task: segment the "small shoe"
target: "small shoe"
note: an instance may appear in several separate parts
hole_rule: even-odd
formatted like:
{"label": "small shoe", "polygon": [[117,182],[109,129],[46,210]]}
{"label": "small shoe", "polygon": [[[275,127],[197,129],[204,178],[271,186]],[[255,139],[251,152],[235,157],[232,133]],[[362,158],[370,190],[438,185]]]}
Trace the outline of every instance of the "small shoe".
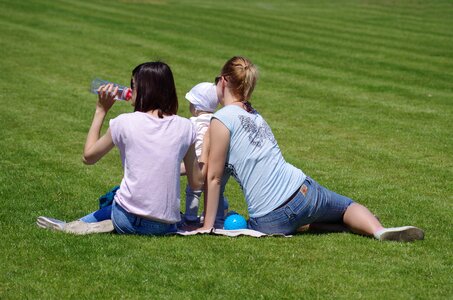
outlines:
{"label": "small shoe", "polygon": [[37,218],[37,222],[36,223],[38,227],[48,229],[59,231],[64,231],[67,224],[65,221],[60,220],[48,217],[42,216],[41,216]]}
{"label": "small shoe", "polygon": [[184,221],[185,222],[189,224],[199,224],[200,222],[200,217],[189,217],[185,216]]}
{"label": "small shoe", "polygon": [[423,230],[413,226],[402,226],[404,227],[386,228],[375,234],[376,238],[382,241],[389,241],[408,242],[412,242],[418,240],[424,240],[424,234]]}
{"label": "small shoe", "polygon": [[76,221],[70,222],[66,224],[64,231],[70,233],[78,235],[81,235],[97,233],[106,233],[114,231],[114,229],[113,224],[111,220],[105,220],[100,222],[90,223],[85,222],[78,220]]}
{"label": "small shoe", "polygon": [[197,216],[190,216],[186,215],[181,212],[180,213],[180,221],[176,223],[176,225],[179,229],[180,228],[188,226],[198,226],[200,223],[200,218]]}
{"label": "small shoe", "polygon": [[183,219],[179,222],[177,224],[177,228],[181,230],[188,231],[194,230],[198,228],[202,227],[202,225],[199,220],[198,218],[195,220],[191,220]]}

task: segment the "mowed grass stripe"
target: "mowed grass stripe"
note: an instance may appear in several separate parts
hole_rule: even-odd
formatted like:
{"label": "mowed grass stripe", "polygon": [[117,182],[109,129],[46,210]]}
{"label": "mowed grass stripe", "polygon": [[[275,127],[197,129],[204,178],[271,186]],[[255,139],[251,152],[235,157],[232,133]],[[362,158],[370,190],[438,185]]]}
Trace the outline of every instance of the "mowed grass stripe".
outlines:
{"label": "mowed grass stripe", "polygon": [[[127,40],[128,33],[131,33],[141,28],[139,27],[144,25],[143,24],[139,24],[134,27],[125,30],[119,31],[115,37],[114,37],[116,41],[119,41],[127,45],[129,42],[133,44],[142,44],[146,46],[150,46],[159,45],[169,48],[170,51],[174,51],[179,52],[183,51],[187,48],[177,49],[168,45],[175,44],[171,43],[178,39],[183,39],[186,35],[182,33],[177,33],[177,28],[167,28],[165,32],[146,28],[143,28],[142,32],[149,32],[146,38],[144,33],[142,39],[135,40],[135,43],[131,40]],[[111,21],[121,19],[128,19],[125,17],[132,17],[134,14],[122,14],[119,16],[111,16],[112,11],[111,9],[107,11],[101,9],[99,13],[103,15],[110,15]],[[149,27],[158,26],[164,26],[158,22],[152,19]],[[189,45],[193,39],[186,39]],[[202,43],[207,49],[210,46],[205,44],[207,43]],[[167,40],[161,41],[161,38],[164,38],[167,37]],[[198,49],[203,50],[203,47],[195,47]],[[200,39],[200,43],[205,41],[201,40]],[[80,10],[85,11],[85,8]],[[167,24],[173,25],[171,24],[167,22]],[[83,29],[83,24],[81,24],[81,25]]]}
{"label": "mowed grass stripe", "polygon": [[[443,36],[452,36],[448,26],[445,22],[446,18],[450,17],[453,6],[452,4],[443,3],[441,4],[434,1],[425,5],[417,6],[407,1],[405,2],[398,3],[400,6],[387,5],[376,2],[373,3],[369,2],[364,7],[350,6],[349,12],[359,14],[366,12],[372,16],[381,17],[383,16],[392,17],[398,20],[400,25],[406,29],[412,31],[413,27],[422,29],[420,32]],[[426,28],[431,28],[436,29],[433,31],[427,31]],[[375,24],[379,19],[371,20]],[[402,11],[398,9],[402,7]]]}
{"label": "mowed grass stripe", "polygon": [[[435,24],[442,25],[442,20],[439,16],[447,17],[452,6],[451,4],[438,2],[436,3],[430,2],[429,5],[418,1],[392,2],[380,2],[336,1],[337,2],[325,1],[319,2],[315,4],[309,1],[287,2],[283,3],[278,1],[269,1],[264,5],[251,4],[246,2],[234,1],[222,8],[235,12],[239,16],[244,12],[253,12],[261,16],[271,17],[280,13],[288,19],[295,19],[299,17],[301,12],[313,15],[321,15],[327,19],[344,16],[346,20],[350,20],[350,15],[355,19],[363,15],[369,15],[374,14],[380,17],[386,16],[390,18],[394,16],[400,19],[405,23],[412,18],[416,18],[429,16],[433,16],[429,21],[435,22]],[[217,4],[205,7],[209,8],[220,9],[220,4],[216,3]],[[451,33],[446,26],[446,33]]]}
{"label": "mowed grass stripe", "polygon": [[[424,18],[419,18],[409,22],[404,20],[398,16],[388,17],[385,23],[381,23],[384,21],[379,15],[372,16],[372,15],[367,18],[359,18],[360,25],[365,27],[370,26],[378,26],[388,30],[391,32],[395,31],[399,31],[403,32],[407,34],[411,34],[425,37],[426,38],[431,38],[444,39],[452,37],[451,32],[448,31],[448,26],[444,23],[429,22],[429,20]],[[347,22],[349,20],[343,17],[338,19],[339,22],[343,21]],[[357,14],[364,13],[365,11],[358,10]],[[442,27],[445,27],[445,30],[442,30]]]}
{"label": "mowed grass stripe", "polygon": [[[302,73],[306,70],[304,66],[312,66],[312,68],[317,68],[330,76],[337,73],[345,82],[351,78],[356,78],[363,81],[363,76],[370,79],[379,79],[382,84],[398,85],[404,88],[409,85],[409,89],[413,89],[413,83],[423,90],[434,90],[439,93],[448,96],[452,86],[448,84],[448,75],[442,73],[432,72],[422,69],[417,69],[409,68],[404,65],[398,65],[399,70],[395,70],[394,64],[386,63],[379,60],[380,56],[368,58],[356,54],[352,57],[345,51],[338,51],[334,54],[324,51],[325,48],[318,48],[309,53],[304,51],[293,59],[297,64],[280,65],[287,70],[292,70],[292,74]],[[269,65],[274,68],[279,68],[278,60],[283,61],[293,56],[293,52],[283,56],[281,51],[276,50],[272,51],[268,49],[268,56],[274,56],[274,61]],[[442,79],[434,81],[428,78],[436,78],[445,76],[445,80]],[[329,55],[329,59],[318,59]],[[371,60],[374,62],[367,64]],[[296,71],[301,69],[301,73]]]}
{"label": "mowed grass stripe", "polygon": [[[449,94],[440,92],[423,87],[412,87],[408,84],[404,84],[367,78],[361,78],[352,71],[350,73],[340,72],[334,72],[328,69],[298,62],[298,67],[279,65],[279,68],[268,66],[263,62],[262,67],[268,75],[269,79],[275,84],[282,84],[286,82],[286,86],[296,89],[309,86],[315,86],[322,95],[330,94],[333,97],[350,97],[353,99],[358,99],[356,95],[363,97],[365,93],[369,93],[367,98],[375,93],[381,94],[381,97],[392,97],[396,94],[401,99],[409,100],[418,103],[425,104],[426,108],[430,112],[434,112],[440,116],[448,116],[449,110],[434,109],[429,108],[430,103],[444,104],[445,108],[449,108]],[[435,98],[430,98],[433,94]]]}
{"label": "mowed grass stripe", "polygon": [[[152,16],[152,20],[158,20],[160,21],[165,19],[165,17],[169,16],[176,17],[175,19],[177,20],[184,19],[184,16],[187,15],[183,10],[180,15],[176,15],[178,11],[171,11],[167,9],[164,9],[155,13],[157,14]],[[132,9],[128,10],[124,10],[123,8],[119,8],[114,10],[109,7],[107,8],[102,8],[106,10],[105,13],[116,11],[116,12],[121,11],[122,16],[127,17],[129,17],[133,15],[126,12],[128,11],[132,11]],[[184,22],[179,22],[175,21],[174,23],[166,21],[171,25],[175,26],[179,29],[183,30],[189,26],[184,26]],[[213,21],[210,23],[214,25],[219,23],[219,19],[215,15],[209,19]],[[205,20],[209,20],[204,16],[199,17]],[[240,21],[241,16],[237,16],[237,19]],[[195,21],[200,19],[198,18],[197,18],[193,20]],[[236,22],[239,23],[248,23],[246,22]],[[194,28],[190,27],[190,31]],[[231,15],[232,18],[235,15]],[[161,16],[160,18],[159,20],[159,16]],[[248,29],[247,26],[246,29]],[[330,28],[329,31],[331,31]],[[242,20],[245,21],[247,20]],[[178,25],[181,24],[183,25]]]}
{"label": "mowed grass stripe", "polygon": [[[236,24],[244,25],[244,31],[255,32],[259,32],[265,28],[264,34],[275,33],[275,36],[289,38],[286,40],[296,41],[300,38],[312,34],[323,34],[329,39],[344,41],[346,39],[359,35],[361,38],[354,39],[360,41],[365,37],[369,37],[373,40],[370,46],[384,46],[389,49],[393,46],[392,41],[396,42],[395,45],[400,46],[404,46],[401,42],[401,30],[392,28],[392,31],[397,31],[392,35],[387,32],[385,35],[377,32],[379,28],[376,26],[369,30],[365,28],[357,29],[353,18],[345,22],[339,24],[334,20],[327,20],[308,16],[304,16],[296,21],[287,17],[271,15],[264,17],[258,14],[246,13],[239,15],[232,13],[218,13],[213,12],[208,16],[204,15],[200,17],[205,21],[210,21],[215,24],[216,20],[219,20],[219,16],[229,16],[225,19],[234,19],[235,21],[221,29],[227,31],[229,27],[240,28]],[[425,51],[425,52],[420,51],[421,57],[426,57],[426,48],[416,48],[422,46],[418,43],[415,48],[409,47],[400,48],[409,52],[413,52],[418,49]],[[184,19],[184,12],[180,13],[179,18]],[[376,40],[382,39],[382,43],[376,44]],[[430,50],[435,50],[435,47],[429,47]],[[198,18],[193,18],[194,23]],[[235,32],[239,34],[240,30]],[[342,36],[343,32],[346,35]]]}
{"label": "mowed grass stripe", "polygon": [[[359,4],[355,2],[348,5],[336,3],[331,4],[335,9],[326,10],[324,14],[318,11],[313,15],[321,15],[327,19],[348,23],[352,20],[356,20],[358,26],[362,27],[368,25],[377,26],[382,29],[393,30],[397,29],[426,34],[431,34],[442,36],[452,36],[448,26],[445,22],[451,14],[452,5],[444,5],[434,9],[431,1],[428,5],[424,5],[414,10],[415,1],[410,1],[389,4],[376,2],[371,2]],[[426,31],[430,27],[435,27],[435,31]],[[389,20],[393,25],[396,22],[399,28],[389,24]],[[430,11],[425,8],[432,8]]]}
{"label": "mowed grass stripe", "polygon": [[[283,33],[281,32],[277,32],[276,35],[279,36]],[[190,44],[196,44],[201,45],[204,43],[187,43]],[[174,23],[170,25],[176,26],[179,24],[176,23]],[[183,30],[184,28],[185,27],[180,27],[177,29]],[[432,66],[432,63],[431,63],[429,64],[428,65],[428,66]],[[346,38],[347,39],[343,39],[343,41],[346,40],[351,40]],[[188,22],[182,22],[185,24]],[[328,46],[332,46],[330,45],[325,45]],[[330,38],[332,37],[328,37],[326,38]],[[364,40],[360,40],[358,41],[362,41]],[[173,12],[172,12],[173,14],[175,13]],[[427,65],[423,66],[426,67],[426,66]],[[354,44],[353,47],[355,46]],[[357,49],[356,47],[355,49]],[[410,69],[409,71],[411,71]]]}
{"label": "mowed grass stripe", "polygon": [[[414,71],[413,69],[407,69],[405,66],[405,71],[407,71],[407,75],[409,75],[409,76],[413,75]],[[432,74],[426,74],[427,72],[425,68],[422,72],[420,70],[419,73],[424,73],[422,74],[423,76],[430,75]],[[321,50],[325,48],[324,47],[321,49],[314,49],[314,51],[318,50],[319,51],[323,51]],[[362,60],[366,60],[369,58],[367,57]],[[393,67],[391,66],[385,66],[384,64],[384,67]],[[440,76],[441,76],[445,73],[440,73]],[[438,76],[439,76],[439,74],[434,74]],[[271,47],[268,48],[268,52],[270,48]],[[331,45],[326,45],[329,46],[333,46]],[[285,46],[287,46],[286,44]],[[393,78],[392,79],[393,81]]]}
{"label": "mowed grass stripe", "polygon": [[[331,32],[341,32],[347,27],[348,32],[365,34],[361,31],[368,29],[364,27],[360,21],[363,16],[367,16],[373,11],[364,10],[360,15],[352,14],[349,15],[338,13],[338,16],[347,15],[342,19],[338,19],[335,13],[330,19],[328,15],[322,15],[322,17],[317,14],[313,15],[308,12],[295,10],[299,13],[294,16],[298,20],[287,15],[269,14],[263,16],[260,11],[256,12],[251,12],[249,11],[243,14],[239,14],[229,13],[229,18],[236,20],[242,18],[256,20],[276,20],[277,22],[272,28],[278,27],[282,24],[292,24],[296,25],[286,28],[289,32],[293,32],[293,31],[301,28],[301,21],[304,26],[319,28],[324,28]],[[374,39],[383,37],[386,42],[391,37],[397,40],[401,37],[401,33],[403,30],[395,27],[394,25],[390,26],[384,30],[385,34],[381,33],[383,32],[382,24],[373,24],[369,33]],[[420,22],[419,24],[424,30],[424,22]],[[433,15],[431,19],[437,19],[438,15]],[[330,24],[335,25],[326,27],[326,24]],[[311,22],[304,22],[307,20]]]}
{"label": "mowed grass stripe", "polygon": [[[114,35],[114,39],[108,39],[104,41],[95,36],[88,37],[88,41],[86,43],[72,42],[73,36],[66,39],[61,39],[61,33],[57,31],[49,31],[45,28],[41,29],[36,29],[35,27],[20,25],[22,23],[15,21],[12,23],[7,23],[4,21],[0,21],[5,24],[14,27],[20,31],[32,33],[33,35],[37,35],[46,42],[41,43],[41,46],[46,46],[46,48],[42,47],[34,48],[34,55],[39,55],[39,53],[47,51],[47,47],[53,45],[57,47],[60,51],[64,49],[70,52],[74,46],[76,46],[81,49],[80,54],[89,53],[94,51],[101,54],[108,48],[109,56],[104,58],[95,57],[96,60],[113,61],[117,58],[119,62],[124,56],[124,52],[120,50],[117,51],[117,55],[113,53],[112,49],[115,50],[115,44],[119,41],[125,44],[142,45],[146,48],[154,49],[154,52],[159,53],[172,53],[181,51],[173,47],[170,47],[170,41],[163,43],[162,42],[156,43],[147,39],[134,38],[130,35],[122,33],[117,33]],[[48,22],[48,26],[55,25],[65,25],[67,22],[63,20],[57,20],[53,19]],[[161,34],[163,38],[166,34]],[[83,30],[83,24],[81,29]],[[26,47],[24,50],[28,50]]]}
{"label": "mowed grass stripe", "polygon": [[[419,66],[424,69],[423,70],[423,76],[429,75],[444,76],[446,77],[445,82],[446,80],[449,85],[449,79],[447,75],[444,74],[446,73],[441,72],[434,74],[426,74],[426,68],[430,68],[434,67],[432,62],[428,62],[424,63],[419,61],[418,59],[414,58],[414,60],[411,60],[411,63]],[[359,50],[361,49],[357,48],[356,44],[352,44],[350,49]],[[408,69],[408,76],[412,75],[414,70],[412,69]],[[299,47],[300,41],[299,44],[296,42],[291,43],[295,46],[296,50]],[[328,44],[322,47],[325,48],[330,49],[332,45],[333,44]],[[276,35],[278,36],[282,36],[281,32],[277,32]],[[265,43],[266,42],[266,38],[262,37],[263,43]],[[351,39],[344,38],[343,41],[347,41]],[[394,59],[394,56],[390,57],[389,56],[389,60]],[[363,38],[362,40],[358,40],[361,42],[364,42]],[[381,52],[387,52],[385,48],[385,50]],[[407,58],[407,55],[402,56]],[[367,44],[367,41],[365,41],[365,44]],[[283,47],[286,49],[289,47]],[[367,57],[363,59],[368,59],[368,57]],[[289,46],[287,45],[281,45],[284,46]],[[267,48],[268,49],[271,47]],[[317,50],[319,49],[314,49]]]}
{"label": "mowed grass stripe", "polygon": [[[117,38],[125,43],[132,42],[135,44],[139,44],[144,45],[145,49],[148,45],[152,45],[152,48],[156,48],[156,44],[160,44],[163,46],[158,49],[161,54],[164,50],[168,53],[173,53],[173,55],[178,57],[180,57],[174,54],[184,51],[185,55],[181,55],[181,58],[177,60],[185,63],[193,61],[191,57],[186,53],[191,53],[190,49],[186,48],[180,49],[169,48],[168,44],[170,44],[176,40],[181,40],[185,38],[185,36],[178,33],[174,34],[175,30],[172,29],[165,32],[157,31],[153,38],[151,39],[144,38],[140,39],[134,38],[134,40],[130,40],[128,34],[120,33],[117,34]],[[211,65],[215,70],[219,70],[219,63],[222,59],[213,62],[209,59],[205,60],[201,59],[194,63],[198,65],[207,64],[207,66]],[[213,48],[203,40],[196,41],[193,37],[192,39],[187,39],[187,44],[196,45],[198,44],[203,45],[208,49]],[[222,46],[222,48],[225,53],[225,57],[231,53],[235,52],[233,46],[229,49],[224,49],[228,47]],[[193,52],[195,55],[205,48],[199,47],[194,47]],[[155,39],[161,42],[160,43],[155,43],[154,40]],[[173,37],[169,41],[169,37]],[[163,40],[166,43],[162,43]]]}
{"label": "mowed grass stripe", "polygon": [[[124,12],[124,8],[122,11]],[[338,28],[337,31],[335,32],[338,32]],[[387,41],[388,43],[388,38]],[[330,30],[329,28],[328,30]]]}
{"label": "mowed grass stripe", "polygon": [[[268,25],[272,28],[276,28],[284,24],[289,25],[283,29],[288,31],[278,32],[287,38],[293,34],[294,38],[290,40],[297,40],[298,35],[302,32],[319,35],[325,34],[327,38],[335,40],[345,40],[349,39],[361,41],[364,38],[370,37],[373,40],[368,44],[371,46],[390,48],[397,46],[399,50],[405,50],[406,52],[418,54],[422,58],[432,59],[431,55],[427,54],[426,51],[435,53],[439,49],[435,46],[424,47],[414,37],[413,42],[417,42],[415,47],[409,47],[401,41],[402,31],[391,27],[393,34],[388,33],[382,34],[382,29],[377,26],[373,26],[370,28],[357,28],[354,18],[350,18],[346,21],[340,23],[334,19],[325,20],[319,17],[304,17],[304,24],[299,21],[289,20],[288,17],[270,16],[265,20],[273,19],[277,22]],[[310,20],[310,22],[305,22],[305,20]],[[407,39],[407,35],[403,36]]]}
{"label": "mowed grass stripe", "polygon": [[[304,54],[302,58],[295,63],[288,64],[278,63],[285,61],[285,56],[270,62],[266,61],[261,62],[267,71],[283,71],[282,76],[284,78],[291,74],[310,81],[323,80],[333,80],[335,84],[343,86],[362,87],[368,84],[370,91],[391,92],[397,92],[409,98],[423,96],[433,93],[437,96],[447,99],[449,95],[448,89],[443,91],[439,90],[432,86],[427,86],[428,81],[423,76],[409,80],[405,73],[393,71],[390,66],[386,68],[377,62],[370,65],[377,68],[384,67],[382,71],[372,68],[365,68],[360,65],[354,66],[352,63],[349,67],[346,63],[336,65],[328,61],[317,61],[317,55],[312,55]],[[329,84],[326,89],[333,88]],[[413,83],[417,84],[414,87]]]}
{"label": "mowed grass stripe", "polygon": [[[387,103],[396,103],[398,98],[391,94],[372,94],[350,88],[322,90],[327,85],[318,81],[301,80],[298,88],[294,88],[292,94],[286,89],[286,97],[282,98],[278,93],[266,90],[265,97],[255,96],[255,102],[258,108],[274,103],[285,106],[294,107],[299,113],[295,115],[287,116],[278,113],[279,109],[274,109],[272,115],[266,110],[262,111],[274,129],[283,129],[287,130],[285,124],[289,122],[297,123],[305,129],[307,123],[316,128],[316,132],[324,132],[331,122],[336,122],[336,127],[340,126],[340,131],[347,136],[346,141],[351,142],[351,138],[361,132],[359,139],[364,143],[380,141],[383,148],[388,140],[389,151],[406,149],[419,154],[407,156],[415,159],[426,160],[426,164],[432,164],[436,156],[448,165],[452,164],[451,160],[446,158],[446,151],[451,152],[445,144],[440,145],[436,143],[449,135],[448,124],[451,113],[451,107],[446,106],[445,111],[437,110],[430,110],[429,102],[423,101],[416,107],[402,104],[388,105]],[[271,75],[274,86],[281,86],[286,79],[274,81],[276,73]],[[417,151],[413,146],[412,142],[414,135],[418,136]],[[305,132],[299,143],[303,144],[305,139],[312,140]],[[378,133],[383,127],[391,130],[382,135]],[[363,110],[374,110],[372,115],[363,114]],[[416,123],[407,126],[408,120],[420,120]],[[447,126],[442,130],[431,130],[437,126]],[[316,116],[322,112],[323,117],[320,121]],[[333,133],[331,129],[328,130],[335,138],[339,133]],[[348,123],[347,127],[341,126],[341,122]],[[320,137],[312,137],[316,140]],[[342,120],[339,124],[338,119]]]}
{"label": "mowed grass stripe", "polygon": [[[441,57],[434,56],[426,53],[427,48],[414,41],[410,43],[401,39],[401,34],[397,37],[393,38],[389,35],[370,33],[370,31],[375,31],[379,28],[365,29],[353,29],[354,23],[352,22],[343,24],[350,26],[340,28],[336,26],[327,26],[330,21],[318,26],[317,22],[321,20],[313,20],[313,22],[303,23],[295,23],[289,27],[299,28],[295,31],[284,31],[286,30],[277,31],[275,37],[288,40],[289,36],[294,36],[293,42],[310,36],[310,42],[319,40],[324,41],[328,41],[330,45],[335,44],[338,42],[345,43],[351,43],[349,49],[354,50],[359,45],[364,49],[373,52],[377,52],[384,53],[403,60],[405,62],[410,59],[424,66],[432,66],[433,64],[441,66],[445,64],[452,65],[450,61],[443,61]],[[432,46],[428,48],[432,52],[438,51],[438,47]]]}

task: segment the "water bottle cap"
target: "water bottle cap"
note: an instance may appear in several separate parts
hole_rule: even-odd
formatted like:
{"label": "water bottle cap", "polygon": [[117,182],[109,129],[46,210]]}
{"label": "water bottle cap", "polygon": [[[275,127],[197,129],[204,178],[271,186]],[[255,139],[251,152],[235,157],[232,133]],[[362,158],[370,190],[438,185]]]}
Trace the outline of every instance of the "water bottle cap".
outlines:
{"label": "water bottle cap", "polygon": [[128,101],[132,98],[132,90],[129,88],[128,88],[125,96],[125,100]]}

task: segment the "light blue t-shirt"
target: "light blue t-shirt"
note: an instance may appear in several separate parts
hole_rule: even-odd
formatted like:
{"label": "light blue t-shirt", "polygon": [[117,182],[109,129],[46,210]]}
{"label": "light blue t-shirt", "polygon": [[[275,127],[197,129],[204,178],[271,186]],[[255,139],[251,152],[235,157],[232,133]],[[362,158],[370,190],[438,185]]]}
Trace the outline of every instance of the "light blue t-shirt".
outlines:
{"label": "light blue t-shirt", "polygon": [[291,196],[304,182],[306,175],[299,169],[286,162],[270,128],[264,119],[256,111],[249,113],[235,105],[228,105],[215,113],[213,117],[223,123],[230,130],[230,143],[225,167],[240,185],[245,196],[250,217],[259,217],[267,214],[279,206]]}

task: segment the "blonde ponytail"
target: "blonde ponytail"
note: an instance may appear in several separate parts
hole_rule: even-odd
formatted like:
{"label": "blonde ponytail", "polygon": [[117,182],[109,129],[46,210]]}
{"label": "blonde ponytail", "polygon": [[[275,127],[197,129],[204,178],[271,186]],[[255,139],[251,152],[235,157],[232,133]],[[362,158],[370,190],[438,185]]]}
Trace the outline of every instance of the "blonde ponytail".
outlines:
{"label": "blonde ponytail", "polygon": [[226,62],[221,71],[221,75],[227,78],[228,86],[234,95],[241,101],[245,103],[246,101],[249,105],[248,100],[250,99],[256,84],[258,77],[258,71],[255,65],[251,61],[244,57],[239,56],[235,56]]}

